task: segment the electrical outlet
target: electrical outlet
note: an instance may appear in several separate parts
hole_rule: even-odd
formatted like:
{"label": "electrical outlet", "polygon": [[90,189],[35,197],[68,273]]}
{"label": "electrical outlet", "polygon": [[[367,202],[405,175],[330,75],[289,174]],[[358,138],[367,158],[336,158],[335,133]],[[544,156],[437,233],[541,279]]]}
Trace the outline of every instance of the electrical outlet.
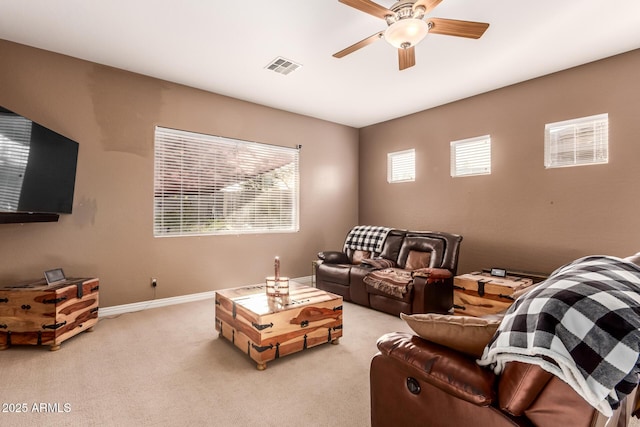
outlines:
{"label": "electrical outlet", "polygon": [[151,285],[153,288],[157,287],[157,279],[155,278],[151,278]]}

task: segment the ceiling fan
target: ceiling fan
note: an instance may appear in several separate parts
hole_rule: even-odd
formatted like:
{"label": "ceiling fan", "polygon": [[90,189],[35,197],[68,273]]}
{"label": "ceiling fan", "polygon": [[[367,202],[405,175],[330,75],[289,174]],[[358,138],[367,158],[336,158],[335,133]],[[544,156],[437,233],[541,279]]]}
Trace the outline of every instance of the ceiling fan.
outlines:
{"label": "ceiling fan", "polygon": [[481,37],[490,25],[486,23],[438,18],[422,19],[443,0],[399,0],[389,8],[384,7],[369,0],[338,0],[342,3],[364,12],[385,20],[388,26],[386,30],[380,31],[334,54],[335,58],[341,58],[382,38],[398,49],[399,69],[403,70],[415,65],[415,46],[429,33],[477,39]]}

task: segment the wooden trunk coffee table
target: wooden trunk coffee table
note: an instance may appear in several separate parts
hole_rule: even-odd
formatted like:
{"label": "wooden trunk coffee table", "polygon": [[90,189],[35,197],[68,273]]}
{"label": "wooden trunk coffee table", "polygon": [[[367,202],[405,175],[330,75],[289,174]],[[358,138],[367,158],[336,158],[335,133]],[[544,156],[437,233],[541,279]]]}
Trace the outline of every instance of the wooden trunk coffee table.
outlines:
{"label": "wooden trunk coffee table", "polygon": [[258,370],[265,370],[266,362],[328,342],[336,344],[342,335],[342,297],[313,287],[290,282],[289,296],[271,297],[266,296],[265,285],[255,285],[216,291],[215,304],[215,326],[220,336],[229,340],[256,362]]}

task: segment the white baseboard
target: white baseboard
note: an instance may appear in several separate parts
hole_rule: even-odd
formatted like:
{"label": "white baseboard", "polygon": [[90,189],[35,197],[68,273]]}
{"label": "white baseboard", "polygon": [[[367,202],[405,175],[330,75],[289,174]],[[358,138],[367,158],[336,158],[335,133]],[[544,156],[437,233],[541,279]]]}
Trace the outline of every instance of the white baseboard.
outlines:
{"label": "white baseboard", "polygon": [[178,304],[203,300],[206,299],[215,299],[215,291],[210,291],[201,293],[187,295],[153,300],[108,307],[100,307],[98,313],[99,317],[104,317],[139,311],[149,309]]}
{"label": "white baseboard", "polygon": [[[157,308],[166,306],[215,298],[215,291],[210,291],[199,293],[186,295],[146,301],[107,307],[100,307],[98,313],[98,317],[105,317],[117,315],[149,309]],[[311,276],[296,278],[291,280],[305,284],[311,282]]]}

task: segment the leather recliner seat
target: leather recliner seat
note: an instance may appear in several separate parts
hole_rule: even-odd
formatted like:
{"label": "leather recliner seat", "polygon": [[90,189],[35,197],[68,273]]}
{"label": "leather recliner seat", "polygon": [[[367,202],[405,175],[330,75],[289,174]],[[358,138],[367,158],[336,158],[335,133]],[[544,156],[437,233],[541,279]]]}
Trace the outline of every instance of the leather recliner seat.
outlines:
{"label": "leather recliner seat", "polygon": [[[316,269],[316,287],[340,295],[348,301],[395,315],[433,312],[446,313],[453,305],[453,278],[457,270],[458,257],[462,236],[444,232],[420,231],[410,231],[391,228],[379,253],[347,249],[343,251],[324,251],[317,255],[322,262]],[[427,268],[426,274],[415,278],[409,291],[401,296],[389,294],[366,283],[364,279],[373,269],[362,264],[362,259],[380,258],[391,261],[398,268],[410,271]]]}
{"label": "leather recliner seat", "polygon": [[[525,426],[553,427],[560,426],[583,427],[603,427],[608,420],[588,403],[566,383],[536,365],[518,362],[509,362],[500,376],[496,375],[490,370],[479,366],[473,357],[423,339],[413,334],[395,332],[382,336],[377,343],[379,351],[372,360],[370,370],[371,416],[371,427],[412,426],[447,427],[468,426],[480,427]],[[622,427],[627,425],[635,406],[637,390],[628,395],[615,412],[607,427]]]}

